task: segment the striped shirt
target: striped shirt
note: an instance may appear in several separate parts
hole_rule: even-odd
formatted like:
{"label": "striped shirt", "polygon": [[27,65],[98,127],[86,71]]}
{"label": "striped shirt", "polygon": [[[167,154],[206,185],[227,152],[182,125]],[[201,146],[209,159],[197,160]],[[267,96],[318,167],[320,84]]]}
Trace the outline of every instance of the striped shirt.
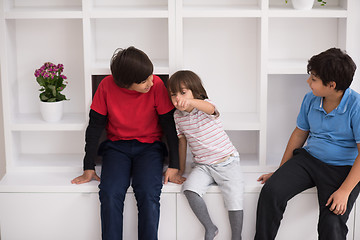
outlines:
{"label": "striped shirt", "polygon": [[[185,111],[176,110],[174,114],[174,118],[176,125],[178,136],[184,135],[192,153],[194,162],[210,165],[236,152],[236,150],[223,128],[220,120],[218,111],[215,108],[215,115],[209,115],[195,108],[189,113]],[[214,105],[212,102],[207,99],[204,101],[207,101]]]}

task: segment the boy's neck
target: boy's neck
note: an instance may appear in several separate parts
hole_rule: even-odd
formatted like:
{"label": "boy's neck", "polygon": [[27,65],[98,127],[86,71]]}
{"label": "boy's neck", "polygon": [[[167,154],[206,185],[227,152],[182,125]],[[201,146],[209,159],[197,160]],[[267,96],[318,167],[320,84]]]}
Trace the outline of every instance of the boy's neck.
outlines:
{"label": "boy's neck", "polygon": [[334,93],[325,97],[323,97],[323,107],[326,112],[329,113],[337,107],[340,103],[344,93],[344,91],[334,91]]}
{"label": "boy's neck", "polygon": [[342,90],[338,91],[334,91],[333,94],[323,97],[325,98],[323,99],[330,103],[340,103],[344,93],[344,91]]}

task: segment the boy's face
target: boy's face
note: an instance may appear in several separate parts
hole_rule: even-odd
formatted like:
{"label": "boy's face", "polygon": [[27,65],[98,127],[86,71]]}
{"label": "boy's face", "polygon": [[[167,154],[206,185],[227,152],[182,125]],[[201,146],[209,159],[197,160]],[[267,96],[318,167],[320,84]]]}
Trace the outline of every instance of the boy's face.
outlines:
{"label": "boy's face", "polygon": [[138,84],[136,83],[134,83],[127,89],[136,91],[140,93],[145,93],[149,92],[149,91],[153,85],[153,75],[150,75],[147,79],[142,82]]}
{"label": "boy's face", "polygon": [[326,85],[324,85],[321,79],[313,72],[311,72],[309,77],[307,80],[307,82],[312,91],[315,96],[324,97],[328,96],[333,91],[335,90],[333,85],[334,83],[332,82]]}
{"label": "boy's face", "polygon": [[178,110],[183,111],[191,112],[193,109],[189,101],[190,100],[195,99],[191,90],[186,88],[182,83],[181,86],[181,91],[179,92],[173,93],[172,91],[171,96],[171,100],[173,104]]}

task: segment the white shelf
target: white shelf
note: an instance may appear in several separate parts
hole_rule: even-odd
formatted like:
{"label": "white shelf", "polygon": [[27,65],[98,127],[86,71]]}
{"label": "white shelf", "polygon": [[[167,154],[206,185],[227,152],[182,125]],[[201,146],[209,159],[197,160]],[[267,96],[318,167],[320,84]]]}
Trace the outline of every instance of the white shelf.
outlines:
{"label": "white shelf", "polygon": [[348,14],[348,12],[344,9],[340,7],[330,7],[314,8],[310,10],[297,10],[289,8],[281,7],[271,7],[268,13],[270,18],[346,18]]}
{"label": "white shelf", "polygon": [[8,11],[5,12],[5,19],[68,19],[79,18],[79,19],[83,17],[83,14],[80,8],[70,8],[72,7],[65,8],[65,7],[58,9],[51,8],[45,7],[42,8],[38,7],[30,8],[26,8],[22,7],[24,8],[16,8],[12,10]]}
{"label": "white shelf", "polygon": [[[110,67],[110,59],[107,60],[103,59],[97,59],[93,67],[91,69],[91,75],[107,75],[111,74]],[[154,74],[169,74],[169,67],[168,60],[162,59],[151,59],[152,62],[154,66]]]}
{"label": "white shelf", "polygon": [[57,192],[83,192],[85,193],[98,192],[98,182],[94,181],[80,185],[71,184],[71,180],[80,175],[81,175],[81,170],[76,172],[23,172],[9,173],[1,180],[0,185],[0,192],[7,192],[11,193],[22,192],[42,192],[46,193]]}
{"label": "white shelf", "polygon": [[270,59],[268,63],[268,74],[307,74],[307,66],[308,60],[306,59]]}
{"label": "white shelf", "polygon": [[[42,192],[47,193],[57,193],[62,192],[69,193],[73,192],[84,193],[96,193],[99,191],[98,186],[99,182],[95,181],[79,185],[71,184],[71,180],[83,173],[81,171],[73,172],[40,172],[8,173],[0,182],[0,192],[17,193],[29,193],[34,192],[38,193]],[[261,172],[256,172],[254,173],[246,173],[244,174],[246,185],[245,192],[259,192],[261,188],[261,184],[256,180],[261,174]],[[163,186],[162,191],[164,193],[181,193],[181,185],[169,183]],[[208,193],[218,193],[221,191],[215,184],[208,189]],[[127,192],[132,192],[132,188],[130,187]]]}
{"label": "white shelf", "polygon": [[165,7],[142,8],[130,7],[120,8],[122,7],[97,7],[99,8],[95,8],[89,12],[89,17],[92,18],[114,18],[112,19],[121,18],[167,18],[169,14],[167,8]]}
{"label": "white shelf", "polygon": [[16,131],[81,131],[86,128],[87,124],[85,117],[85,113],[65,113],[61,121],[53,123],[49,123],[44,121],[39,113],[37,114],[18,114],[11,125],[11,130]]}
{"label": "white shelf", "polygon": [[233,6],[229,7],[219,6],[184,6],[183,9],[183,17],[187,18],[210,17],[222,17],[226,18],[230,17],[234,18],[235,17],[260,17],[261,15],[261,10],[256,6],[250,6],[246,7],[240,6]]}

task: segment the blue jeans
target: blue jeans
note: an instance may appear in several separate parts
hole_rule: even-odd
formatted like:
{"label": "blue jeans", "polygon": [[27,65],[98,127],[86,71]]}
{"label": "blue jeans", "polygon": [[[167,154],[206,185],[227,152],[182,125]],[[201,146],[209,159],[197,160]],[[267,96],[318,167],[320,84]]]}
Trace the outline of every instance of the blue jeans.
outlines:
{"label": "blue jeans", "polygon": [[162,142],[148,143],[142,143],[136,140],[130,140],[126,141],[106,141],[102,143],[99,149],[99,154],[103,156],[103,160],[99,194],[101,205],[102,239],[105,240],[122,239],[123,231],[123,214],[124,202],[127,190],[131,183],[137,201],[138,213],[138,239],[149,240],[156,240],[157,236],[159,219],[160,205],[160,197],[162,186],[162,176],[164,153],[164,145]]}

